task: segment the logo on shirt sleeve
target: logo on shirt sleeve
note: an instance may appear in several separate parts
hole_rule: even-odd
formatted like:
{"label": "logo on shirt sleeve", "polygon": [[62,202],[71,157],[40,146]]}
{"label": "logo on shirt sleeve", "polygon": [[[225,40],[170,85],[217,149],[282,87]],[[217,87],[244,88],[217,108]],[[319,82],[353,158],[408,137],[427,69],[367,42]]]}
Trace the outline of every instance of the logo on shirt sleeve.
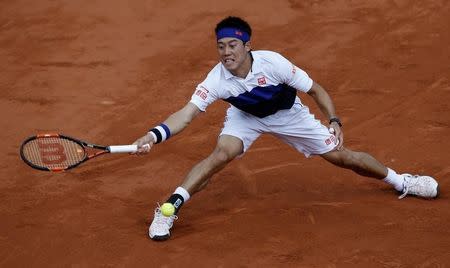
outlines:
{"label": "logo on shirt sleeve", "polygon": [[266,84],[266,80],[264,76],[262,77],[257,79],[258,83],[258,85],[261,85],[259,86],[264,85]]}
{"label": "logo on shirt sleeve", "polygon": [[200,86],[199,89],[196,90],[195,95],[199,96],[201,99],[206,100],[208,96],[209,91],[204,87],[202,86]]}

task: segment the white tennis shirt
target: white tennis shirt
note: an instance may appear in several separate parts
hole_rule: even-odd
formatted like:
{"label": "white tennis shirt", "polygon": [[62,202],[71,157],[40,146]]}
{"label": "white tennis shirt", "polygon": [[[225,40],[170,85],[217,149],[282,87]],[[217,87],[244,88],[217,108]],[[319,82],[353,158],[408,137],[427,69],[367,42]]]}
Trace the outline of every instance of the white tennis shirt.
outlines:
{"label": "white tennis shirt", "polygon": [[209,73],[204,81],[199,84],[191,98],[190,102],[196,105],[201,111],[205,111],[208,105],[219,99],[229,102],[233,107],[261,118],[273,114],[282,109],[290,109],[295,102],[300,103],[300,99],[296,96],[297,91],[308,92],[312,86],[313,82],[306,72],[294,65],[288,60],[278,53],[271,51],[251,51],[253,58],[252,68],[245,79],[233,75],[219,62]]}

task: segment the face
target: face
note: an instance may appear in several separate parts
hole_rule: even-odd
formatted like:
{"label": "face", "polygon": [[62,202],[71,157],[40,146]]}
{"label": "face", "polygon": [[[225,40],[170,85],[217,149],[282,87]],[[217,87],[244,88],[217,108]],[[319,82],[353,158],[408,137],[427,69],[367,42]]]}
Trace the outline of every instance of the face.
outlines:
{"label": "face", "polygon": [[[248,53],[251,49],[249,41],[244,45],[243,41],[235,38],[229,37],[225,38],[219,39],[217,43],[217,47],[220,59],[225,68],[234,74],[241,69],[246,67],[245,62],[249,60],[248,57],[249,57]],[[250,66],[247,68],[250,68],[251,64],[250,62]]]}

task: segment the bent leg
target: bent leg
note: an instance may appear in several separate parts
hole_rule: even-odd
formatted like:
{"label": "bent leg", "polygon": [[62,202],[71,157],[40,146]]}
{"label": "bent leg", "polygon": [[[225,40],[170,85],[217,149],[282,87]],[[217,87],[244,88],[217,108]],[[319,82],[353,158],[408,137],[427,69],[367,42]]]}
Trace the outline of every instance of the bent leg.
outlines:
{"label": "bent leg", "polygon": [[175,209],[174,215],[164,215],[159,206],[155,209],[154,218],[149,228],[149,237],[153,240],[167,240],[170,236],[170,229],[172,228],[174,220],[179,219],[176,215],[183,204],[183,203],[187,201],[191,195],[205,187],[210,177],[223,168],[237,156],[243,152],[243,144],[240,139],[229,135],[220,135],[217,145],[213,152],[205,159],[193,167],[186,177],[180,188],[179,186],[166,202],[172,204]]}
{"label": "bent leg", "polygon": [[210,177],[222,169],[231,161],[237,156],[243,152],[243,144],[241,140],[233,136],[227,135],[221,135],[218,140],[216,147],[212,153],[208,157],[197,164],[193,167],[184,180],[181,186],[188,191],[191,195],[199,191],[204,188],[209,181]]}
{"label": "bent leg", "polygon": [[352,151],[346,148],[342,148],[344,149],[338,151],[336,150],[320,155],[324,159],[333,164],[337,166],[353,170],[355,172],[360,175],[374,178],[379,179],[383,179],[387,177],[388,171],[387,167],[382,164],[372,156],[364,152],[358,152]]}

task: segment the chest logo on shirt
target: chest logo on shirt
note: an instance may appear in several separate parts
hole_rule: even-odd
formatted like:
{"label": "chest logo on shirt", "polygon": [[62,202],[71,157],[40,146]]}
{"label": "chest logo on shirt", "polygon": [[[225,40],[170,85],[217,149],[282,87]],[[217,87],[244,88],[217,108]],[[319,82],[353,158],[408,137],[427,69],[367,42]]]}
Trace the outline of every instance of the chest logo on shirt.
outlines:
{"label": "chest logo on shirt", "polygon": [[259,86],[264,85],[266,84],[266,80],[264,76],[262,77],[257,79],[258,83],[258,85],[261,85]]}

